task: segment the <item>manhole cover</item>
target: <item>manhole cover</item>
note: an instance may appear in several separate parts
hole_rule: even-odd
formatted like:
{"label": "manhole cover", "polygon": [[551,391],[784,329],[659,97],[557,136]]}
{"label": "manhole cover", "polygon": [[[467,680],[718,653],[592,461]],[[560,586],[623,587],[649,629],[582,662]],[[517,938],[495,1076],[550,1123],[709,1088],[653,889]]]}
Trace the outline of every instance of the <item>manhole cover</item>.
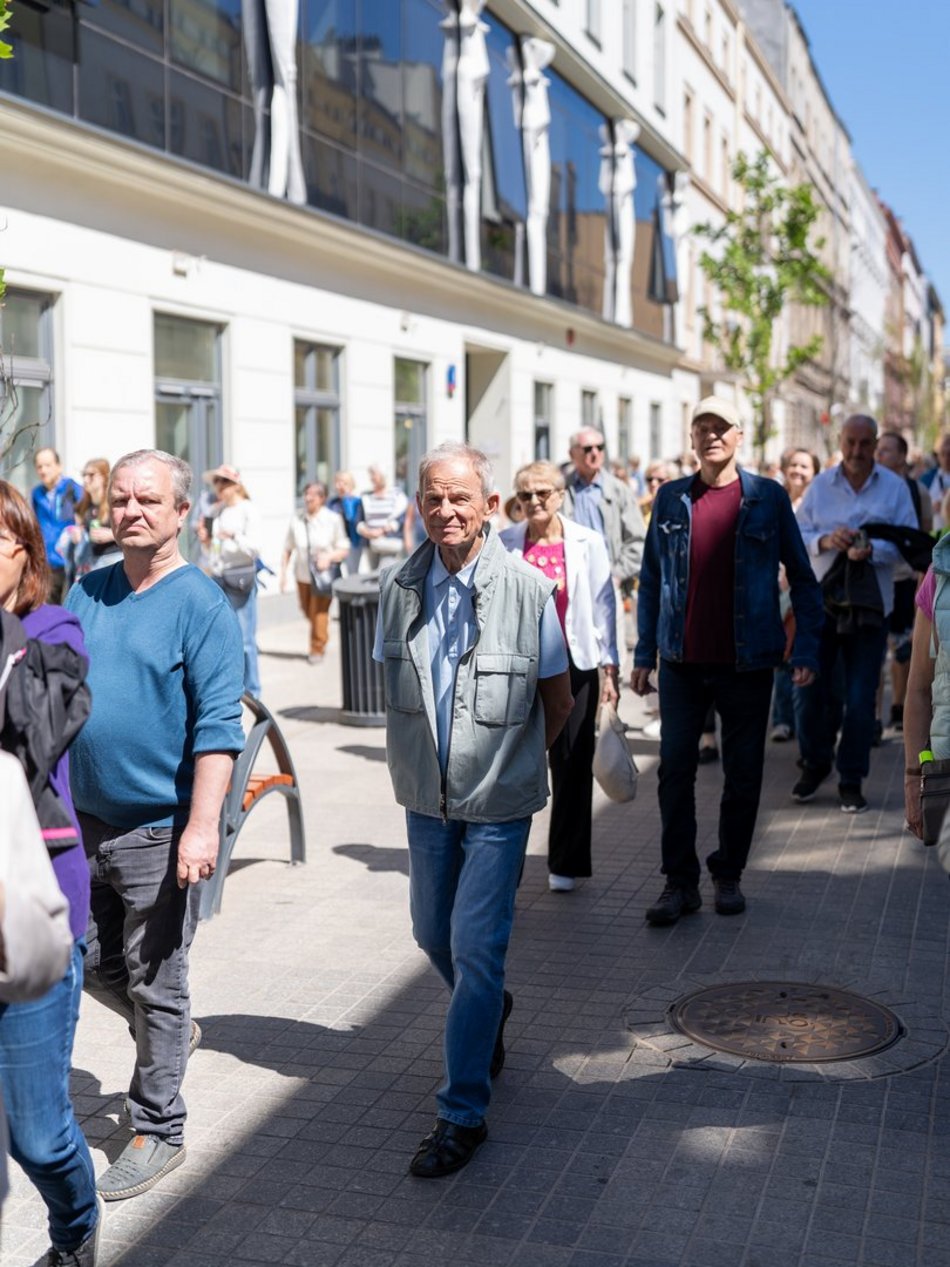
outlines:
{"label": "manhole cover", "polygon": [[754,982],[727,984],[704,988],[674,1003],[668,1012],[673,1026],[694,1041],[712,1049],[752,1059],[783,1063],[805,1062],[810,1063],[852,1060],[882,1051],[897,1041],[904,1031],[899,1020],[888,1008],[855,994],[827,986],[789,982]]}

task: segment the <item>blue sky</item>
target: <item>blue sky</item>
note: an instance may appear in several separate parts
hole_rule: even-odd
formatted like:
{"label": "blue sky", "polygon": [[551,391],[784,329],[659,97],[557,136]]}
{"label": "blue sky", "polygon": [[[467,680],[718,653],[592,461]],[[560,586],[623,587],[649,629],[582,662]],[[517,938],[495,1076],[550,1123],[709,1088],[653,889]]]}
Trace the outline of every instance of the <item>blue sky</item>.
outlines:
{"label": "blue sky", "polygon": [[941,0],[853,0],[792,0],[810,41],[812,54],[833,104],[851,135],[853,148],[868,181],[894,209],[913,238],[924,269],[936,287],[946,309],[950,310],[950,151],[947,128],[948,58],[950,51],[950,4]]}

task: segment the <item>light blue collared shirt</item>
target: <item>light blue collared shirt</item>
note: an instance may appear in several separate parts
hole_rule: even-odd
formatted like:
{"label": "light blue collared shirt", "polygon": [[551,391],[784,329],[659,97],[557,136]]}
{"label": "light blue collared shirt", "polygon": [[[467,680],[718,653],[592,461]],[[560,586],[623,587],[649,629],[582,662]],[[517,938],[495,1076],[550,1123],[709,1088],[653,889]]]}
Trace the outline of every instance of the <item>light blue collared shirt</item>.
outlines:
{"label": "light blue collared shirt", "polygon": [[586,483],[575,473],[572,477],[574,497],[573,519],[578,523],[595,531],[601,536],[606,536],[601,504],[603,493],[602,481],[599,472],[590,483]]}
{"label": "light blue collared shirt", "polygon": [[[478,632],[473,600],[474,578],[480,555],[455,574],[448,572],[437,548],[424,583],[424,606],[430,669],[435,705],[438,755],[441,771],[446,769],[458,663],[476,642]],[[557,676],[568,669],[567,649],[552,594],[542,612],[539,633],[539,679]],[[380,611],[373,655],[380,662],[384,659],[381,617]]]}
{"label": "light blue collared shirt", "polygon": [[438,755],[441,770],[446,768],[455,683],[459,661],[476,641],[477,629],[472,594],[474,576],[479,556],[455,574],[448,573],[437,548],[425,580],[424,603],[430,667],[435,703]]}
{"label": "light blue collared shirt", "polygon": [[[818,540],[840,526],[856,530],[866,523],[881,522],[896,526],[918,527],[917,518],[906,480],[876,462],[870,475],[860,489],[854,490],[840,464],[817,475],[807,489],[796,517],[817,578],[820,582],[838,555],[836,550],[819,550]],[[881,593],[885,617],[893,609],[894,567],[903,558],[895,545],[878,539],[872,541],[872,560]]]}

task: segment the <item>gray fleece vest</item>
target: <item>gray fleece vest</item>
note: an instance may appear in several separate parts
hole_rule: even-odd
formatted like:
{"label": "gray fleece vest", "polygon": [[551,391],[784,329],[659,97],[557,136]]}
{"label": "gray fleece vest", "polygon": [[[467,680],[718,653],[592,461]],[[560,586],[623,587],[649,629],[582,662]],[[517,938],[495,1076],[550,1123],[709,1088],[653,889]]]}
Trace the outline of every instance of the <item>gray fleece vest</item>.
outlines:
{"label": "gray fleece vest", "polygon": [[387,759],[397,802],[416,813],[460,821],[502,822],[530,815],[544,806],[548,796],[543,707],[537,691],[540,613],[554,588],[538,571],[507,552],[489,525],[474,576],[473,603],[477,628],[475,642],[458,664],[445,776],[439,768],[435,708],[424,607],[424,585],[435,547],[427,541],[403,566],[385,571],[380,585],[387,725]]}

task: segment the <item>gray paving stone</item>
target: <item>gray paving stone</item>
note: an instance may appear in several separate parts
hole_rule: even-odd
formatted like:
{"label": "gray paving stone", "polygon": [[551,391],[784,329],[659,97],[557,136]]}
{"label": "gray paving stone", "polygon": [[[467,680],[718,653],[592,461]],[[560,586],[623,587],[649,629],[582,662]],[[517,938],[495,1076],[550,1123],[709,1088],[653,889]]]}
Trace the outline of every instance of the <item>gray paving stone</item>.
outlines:
{"label": "gray paving stone", "polygon": [[[151,1193],[109,1214],[102,1267],[212,1267],[281,1261],[306,1267],[443,1267],[446,1262],[495,1267],[950,1267],[950,1078],[934,1055],[946,1046],[950,996],[947,968],[946,880],[933,859],[901,834],[901,745],[890,743],[873,754],[873,813],[842,825],[832,790],[805,808],[789,805],[795,754],[769,745],[759,829],[745,883],[750,908],[741,921],[717,920],[709,907],[671,930],[649,930],[642,916],[657,887],[656,747],[630,732],[643,772],[638,800],[614,807],[595,793],[595,874],[564,902],[546,892],[546,814],[533,825],[509,964],[509,986],[516,994],[506,1071],[495,1085],[488,1143],[462,1174],[430,1185],[407,1176],[408,1158],[434,1118],[434,1093],[440,1082],[445,993],[410,940],[403,818],[392,802],[382,756],[382,737],[281,710],[336,706],[338,647],[318,671],[285,656],[264,655],[265,695],[284,726],[303,785],[310,860],[292,871],[286,866],[286,819],[274,797],[256,810],[239,844],[221,915],[200,929],[193,954],[193,994],[206,1035],[184,1087],[192,1108],[189,1162]],[[669,1003],[706,983],[759,978],[821,980],[879,998],[903,1015],[909,1036],[879,1060],[795,1070],[716,1056],[669,1033]],[[84,999],[76,1048],[75,1089],[99,1168],[120,1139],[116,1117],[132,1052],[117,1018]],[[3,1267],[31,1267],[42,1250],[38,1199],[18,1174],[4,1216]],[[721,771],[700,771],[700,848],[712,842]],[[292,653],[301,646],[301,625],[263,630],[264,649]],[[625,692],[621,712],[635,722],[640,706]]]}

